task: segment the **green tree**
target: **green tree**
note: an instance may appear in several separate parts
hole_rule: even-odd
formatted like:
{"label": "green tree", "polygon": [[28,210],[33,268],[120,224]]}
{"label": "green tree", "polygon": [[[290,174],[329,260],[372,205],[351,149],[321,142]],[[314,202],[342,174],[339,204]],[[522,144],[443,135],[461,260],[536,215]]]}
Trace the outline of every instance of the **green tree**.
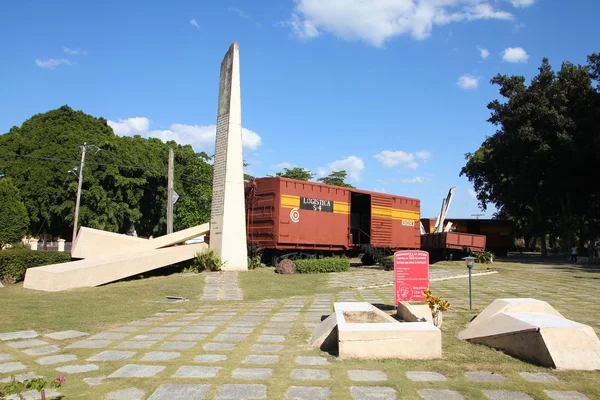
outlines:
{"label": "green tree", "polygon": [[331,172],[328,176],[324,177],[318,179],[319,182],[330,185],[345,187],[350,188],[355,188],[350,184],[346,183],[345,181],[347,174],[345,170],[340,171],[335,171]]}
{"label": "green tree", "polygon": [[27,232],[29,225],[29,217],[25,206],[21,199],[20,193],[17,187],[13,184],[11,179],[6,177],[0,177],[0,249],[9,244],[18,242]]}
{"label": "green tree", "polygon": [[280,172],[276,173],[276,176],[281,177],[299,180],[305,181],[309,181],[313,179],[315,175],[310,171],[303,168],[296,167],[289,169],[284,167],[284,172]]}

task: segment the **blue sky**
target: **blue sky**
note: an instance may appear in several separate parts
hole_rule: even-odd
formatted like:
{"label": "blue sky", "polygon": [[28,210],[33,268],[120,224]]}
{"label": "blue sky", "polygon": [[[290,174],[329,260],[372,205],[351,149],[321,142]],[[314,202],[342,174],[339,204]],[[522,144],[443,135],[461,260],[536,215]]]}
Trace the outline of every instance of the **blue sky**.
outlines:
{"label": "blue sky", "polygon": [[87,2],[64,0],[59,2],[3,0],[0,10],[0,46],[4,55],[0,68],[0,133],[36,114],[65,105],[108,120],[117,134],[153,136],[192,144],[197,151],[213,151],[220,62],[232,41],[240,44],[244,153],[251,175],[262,176],[282,170],[282,166],[300,166],[321,174],[337,169],[347,169],[350,182],[359,188],[421,198],[422,217],[435,217],[450,186],[458,187],[448,216],[467,217],[480,212],[467,179],[458,177],[466,153],[477,149],[486,136],[494,133],[486,106],[499,92],[488,82],[496,73],[533,76],[545,55],[556,69],[564,60],[583,64],[587,55],[597,50],[599,2],[592,0],[563,1],[553,0],[323,0],[129,1]]}

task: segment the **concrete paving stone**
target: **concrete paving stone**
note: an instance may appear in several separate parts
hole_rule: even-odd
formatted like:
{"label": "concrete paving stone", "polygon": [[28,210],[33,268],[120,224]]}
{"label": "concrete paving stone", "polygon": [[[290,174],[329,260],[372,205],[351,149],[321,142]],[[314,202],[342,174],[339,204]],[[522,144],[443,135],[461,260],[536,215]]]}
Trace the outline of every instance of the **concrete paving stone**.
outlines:
{"label": "concrete paving stone", "polygon": [[226,321],[232,318],[232,316],[230,315],[213,315],[211,316],[207,316],[205,319],[205,320],[210,321]]}
{"label": "concrete paving stone", "polygon": [[263,399],[267,398],[267,386],[259,384],[227,384],[220,387],[216,395],[216,399],[249,399]]}
{"label": "concrete paving stone", "polygon": [[214,341],[231,342],[240,342],[245,340],[249,336],[246,334],[232,334],[220,333],[215,336],[212,340]]}
{"label": "concrete paving stone", "polygon": [[275,355],[248,355],[244,361],[241,363],[246,364],[271,364],[275,363],[279,360],[279,356]]}
{"label": "concrete paving stone", "polygon": [[156,375],[166,368],[163,366],[145,365],[131,364],[127,364],[114,372],[107,377],[110,378],[141,378],[152,377]]}
{"label": "concrete paving stone", "polygon": [[522,392],[503,390],[483,390],[484,395],[491,400],[533,400],[533,398],[526,394]]}
{"label": "concrete paving stone", "polygon": [[90,386],[97,386],[102,384],[104,379],[106,379],[106,377],[102,376],[100,377],[94,377],[84,378],[83,381],[84,382],[88,384]]}
{"label": "concrete paving stone", "polygon": [[206,334],[198,334],[189,333],[185,334],[179,334],[172,337],[171,339],[175,341],[200,341],[204,340],[207,336]]}
{"label": "concrete paving stone", "polygon": [[77,355],[71,355],[65,354],[63,355],[58,355],[42,357],[35,360],[37,364],[44,365],[49,365],[69,362],[77,359]]}
{"label": "concrete paving stone", "polygon": [[140,326],[148,326],[153,325],[153,323],[149,321],[133,321],[129,323],[129,325]]}
{"label": "concrete paving stone", "polygon": [[169,309],[165,311],[168,313],[176,313],[185,312],[188,310],[181,308],[175,308],[173,309]]}
{"label": "concrete paving stone", "polygon": [[257,341],[260,342],[275,343],[282,342],[285,340],[285,336],[279,335],[260,335]]}
{"label": "concrete paving stone", "polygon": [[49,346],[36,347],[23,350],[23,353],[32,356],[48,354],[55,353],[61,350],[59,346],[53,345],[47,345]]}
{"label": "concrete paving stone", "polygon": [[86,339],[89,340],[120,340],[130,335],[128,333],[112,332],[103,332],[98,334],[96,334]]}
{"label": "concrete paving stone", "polygon": [[274,329],[270,328],[272,329],[264,329],[262,333],[266,335],[285,335],[289,334],[290,329]]}
{"label": "concrete paving stone", "polygon": [[108,350],[97,354],[87,359],[87,361],[93,361],[91,362],[102,361],[119,361],[124,360],[130,358],[136,354],[136,352],[128,351],[120,351]]}
{"label": "concrete paving stone", "polygon": [[232,343],[219,343],[209,342],[203,346],[204,350],[211,351],[225,351],[234,350],[236,344]]}
{"label": "concrete paving stone", "polygon": [[351,387],[350,390],[351,395],[354,400],[397,400],[397,395],[395,389],[388,387],[377,387],[372,386],[368,387]]}
{"label": "concrete paving stone", "polygon": [[179,331],[183,328],[177,327],[155,327],[157,328],[153,328],[148,331],[150,333],[174,333]]}
{"label": "concrete paving stone", "polygon": [[172,377],[179,378],[214,378],[223,367],[217,367],[195,366],[181,366]]}
{"label": "concrete paving stone", "polygon": [[151,340],[157,341],[162,340],[166,337],[168,336],[168,334],[162,333],[149,333],[147,334],[140,334],[130,339],[133,340],[138,340],[142,341]]}
{"label": "concrete paving stone", "polygon": [[203,400],[210,388],[210,384],[164,384],[159,386],[149,398],[148,400]]}
{"label": "concrete paving stone", "polygon": [[268,368],[237,368],[232,373],[232,377],[238,379],[257,380],[262,379],[266,379],[271,378],[273,374],[273,370]]}
{"label": "concrete paving stone", "polygon": [[383,381],[387,380],[387,375],[383,371],[373,370],[349,370],[348,373],[349,379],[353,381]]}
{"label": "concrete paving stone", "polygon": [[222,332],[226,334],[234,333],[249,334],[253,332],[255,328],[249,327],[229,327]]}
{"label": "concrete paving stone", "polygon": [[38,333],[32,330],[26,330],[24,331],[18,331],[12,332],[0,333],[0,341],[5,341],[23,339],[30,339],[38,337]]}
{"label": "concrete paving stone", "polygon": [[168,341],[163,343],[160,347],[160,349],[165,350],[184,350],[189,349],[193,347],[197,344],[197,342],[188,341],[190,342],[177,341]]}
{"label": "concrete paving stone", "polygon": [[301,365],[325,365],[330,364],[327,358],[318,356],[297,356],[295,359],[295,363]]}
{"label": "concrete paving stone", "polygon": [[[29,372],[29,373],[13,375],[16,382],[22,382],[26,380],[38,378],[39,378],[43,377],[32,372]],[[12,376],[0,380],[0,383],[8,383],[12,381]]]}
{"label": "concrete paving stone", "polygon": [[145,355],[145,356],[141,358],[141,361],[166,361],[175,359],[181,356],[181,353],[177,352],[167,352],[153,351],[155,352],[150,352]]}
{"label": "concrete paving stone", "polygon": [[166,323],[165,322],[164,326],[172,327],[177,326],[186,326],[190,324],[190,321],[174,321]]}
{"label": "concrete paving stone", "polygon": [[288,388],[285,394],[286,398],[297,400],[321,400],[329,398],[331,394],[330,388],[318,387],[306,387],[292,386]]}
{"label": "concrete paving stone", "polygon": [[214,363],[224,361],[227,359],[227,355],[213,354],[202,354],[195,357],[194,361],[202,363]]}
{"label": "concrete paving stone", "polygon": [[13,359],[13,356],[7,353],[0,353],[0,362],[5,361],[12,359]]}
{"label": "concrete paving stone", "polygon": [[9,363],[4,363],[0,364],[0,374],[6,374],[10,372],[23,370],[28,368],[27,367],[27,366],[20,362],[7,362]]}
{"label": "concrete paving stone", "polygon": [[265,319],[265,316],[259,315],[242,315],[236,320],[243,321],[261,321]]}
{"label": "concrete paving stone", "polygon": [[201,316],[186,316],[179,319],[182,321],[194,321],[199,319],[203,317]]}
{"label": "concrete paving stone", "polygon": [[526,372],[523,372],[519,373],[520,376],[528,381],[538,383],[556,383],[561,381],[556,377],[547,373],[536,373]]}
{"label": "concrete paving stone", "polygon": [[280,345],[272,345],[256,344],[251,347],[251,351],[256,352],[275,352],[280,350],[284,347]]}
{"label": "concrete paving stone", "polygon": [[166,312],[158,312],[154,314],[157,317],[162,317],[174,315],[172,313]]}
{"label": "concrete paving stone", "polygon": [[126,349],[142,349],[149,348],[153,345],[157,343],[157,341],[125,341],[116,346],[115,347],[115,348]]}
{"label": "concrete paving stone", "polygon": [[31,340],[19,341],[15,342],[11,342],[7,343],[8,346],[12,348],[18,349],[32,347],[38,346],[49,345],[49,343],[45,341],[37,339],[33,339]]}
{"label": "concrete paving stone", "polygon": [[451,390],[445,389],[423,389],[418,391],[418,393],[422,399],[427,400],[462,400],[463,396],[459,392]]}
{"label": "concrete paving stone", "polygon": [[112,330],[112,331],[117,332],[124,332],[133,333],[138,331],[142,329],[142,327],[136,326],[125,326],[113,329]]}
{"label": "concrete paving stone", "polygon": [[191,327],[187,327],[182,331],[185,333],[209,333],[213,332],[216,328],[215,326],[189,326]]}
{"label": "concrete paving stone", "polygon": [[313,369],[296,369],[291,372],[290,376],[294,379],[303,380],[325,380],[329,379],[330,375],[329,370]]}
{"label": "concrete paving stone", "polygon": [[93,364],[86,364],[84,365],[69,365],[56,368],[56,371],[66,373],[72,374],[79,373],[85,373],[100,369],[97,365]]}
{"label": "concrete paving stone", "polygon": [[124,389],[108,393],[106,398],[109,400],[139,400],[143,399],[144,395],[144,391],[136,388],[127,388]]}
{"label": "concrete paving stone", "polygon": [[[22,398],[25,400],[41,400],[41,393],[36,390],[30,390],[21,393]],[[46,389],[45,394],[46,398],[62,398],[59,391],[55,389]],[[18,400],[20,399],[19,395],[14,394],[7,397],[6,396],[6,400]]]}
{"label": "concrete paving stone", "polygon": [[474,382],[496,382],[503,381],[506,379],[501,375],[493,372],[483,371],[474,371],[472,372],[466,372],[465,375],[468,379]]}
{"label": "concrete paving stone", "polygon": [[78,349],[85,348],[90,349],[107,347],[109,345],[114,342],[111,340],[89,340],[85,339],[73,343],[65,347],[65,348],[70,349]]}
{"label": "concrete paving stone", "polygon": [[261,321],[242,321],[236,320],[231,323],[230,326],[247,327],[255,327],[261,324]]}
{"label": "concrete paving stone", "polygon": [[293,323],[282,323],[270,322],[266,324],[266,327],[271,328],[291,328],[293,325]]}
{"label": "concrete paving stone", "polygon": [[44,334],[43,336],[51,339],[58,340],[62,340],[75,338],[88,335],[88,334],[83,332],[72,330],[66,330],[68,331],[52,332],[54,333]]}
{"label": "concrete paving stone", "polygon": [[544,390],[545,394],[553,400],[590,400],[587,396],[579,392],[573,391],[564,391],[548,390]]}
{"label": "concrete paving stone", "polygon": [[423,371],[408,371],[406,374],[407,378],[413,381],[424,382],[447,381],[447,378],[443,375],[439,373],[435,372]]}

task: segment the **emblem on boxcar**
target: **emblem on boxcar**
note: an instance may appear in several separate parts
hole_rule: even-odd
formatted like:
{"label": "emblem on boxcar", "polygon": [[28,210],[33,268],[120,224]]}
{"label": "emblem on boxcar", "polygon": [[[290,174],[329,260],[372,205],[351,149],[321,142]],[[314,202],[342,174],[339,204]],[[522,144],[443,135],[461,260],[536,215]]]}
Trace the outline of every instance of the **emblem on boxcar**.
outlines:
{"label": "emblem on boxcar", "polygon": [[299,221],[300,215],[299,211],[297,208],[293,208],[290,213],[290,218],[292,222],[296,223]]}

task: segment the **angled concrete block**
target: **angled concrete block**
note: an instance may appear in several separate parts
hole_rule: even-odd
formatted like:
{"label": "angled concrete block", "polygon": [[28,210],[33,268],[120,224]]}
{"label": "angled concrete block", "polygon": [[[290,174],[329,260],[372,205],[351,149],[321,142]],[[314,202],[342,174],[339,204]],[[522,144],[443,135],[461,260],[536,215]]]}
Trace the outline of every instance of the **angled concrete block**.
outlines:
{"label": "angled concrete block", "polygon": [[431,310],[429,306],[425,304],[411,304],[408,302],[399,302],[397,309],[397,315],[403,320],[407,322],[428,322],[433,323],[433,318]]}
{"label": "angled concrete block", "polygon": [[591,327],[565,318],[547,303],[532,299],[498,299],[491,304],[461,332],[456,336],[460,339],[492,347],[522,360],[543,366],[571,370],[600,370],[600,340]]}
{"label": "angled concrete block", "polygon": [[207,244],[202,243],[198,244],[178,246],[155,250],[147,250],[142,252],[102,257],[97,257],[76,261],[33,268],[28,269],[25,276],[24,288],[52,292],[82,287],[94,287],[176,263],[191,259],[201,250],[207,248]]}
{"label": "angled concrete block", "polygon": [[226,54],[221,64],[215,150],[213,182],[213,191],[210,226],[210,248],[215,250],[225,263],[221,270],[228,271],[244,271],[248,270],[247,261],[247,246],[243,163],[240,75],[239,58],[239,48],[237,43],[233,43]]}
{"label": "angled concrete block", "polygon": [[337,321],[335,313],[333,313],[320,323],[316,325],[313,329],[311,338],[310,342],[310,346],[314,347],[318,347],[322,350],[326,351],[337,347],[338,338],[337,333]]}

